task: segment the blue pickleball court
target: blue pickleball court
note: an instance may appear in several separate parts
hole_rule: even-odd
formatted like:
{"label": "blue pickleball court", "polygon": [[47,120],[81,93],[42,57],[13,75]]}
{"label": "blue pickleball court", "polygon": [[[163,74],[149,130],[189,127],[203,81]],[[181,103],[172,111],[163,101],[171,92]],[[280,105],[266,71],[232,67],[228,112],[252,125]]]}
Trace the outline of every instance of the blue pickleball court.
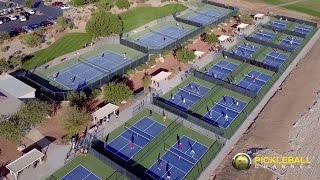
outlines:
{"label": "blue pickleball court", "polygon": [[67,174],[63,177],[62,176],[61,180],[101,180],[101,178],[100,178],[89,170],[81,165],[78,165],[77,167],[72,170]]}
{"label": "blue pickleball court", "polygon": [[[106,149],[107,149],[121,158],[126,161],[128,161],[144,147],[157,136],[165,129],[164,125],[156,121],[151,119],[148,117],[144,117],[141,119],[133,125],[129,127],[121,134],[114,139],[109,143],[107,144]],[[132,139],[135,145],[133,149],[131,149],[130,144],[132,143]]]}
{"label": "blue pickleball court", "polygon": [[179,90],[175,95],[171,94],[170,98],[169,99],[168,98],[166,102],[171,105],[179,108],[183,110],[187,110],[191,108],[194,104],[204,96],[205,96],[210,89],[204,86],[198,84],[194,82],[190,82],[189,84],[182,88],[179,88]]}
{"label": "blue pickleball court", "polygon": [[[177,142],[169,148],[165,150],[167,151],[160,157],[160,160],[158,160],[145,172],[155,179],[160,180],[167,179],[168,171],[170,172],[170,179],[177,180],[183,180],[184,178],[197,163],[203,156],[208,150],[208,147],[186,136],[181,136],[180,140],[183,145],[182,149],[178,149],[178,142]],[[193,154],[191,153],[192,149],[195,153]]]}

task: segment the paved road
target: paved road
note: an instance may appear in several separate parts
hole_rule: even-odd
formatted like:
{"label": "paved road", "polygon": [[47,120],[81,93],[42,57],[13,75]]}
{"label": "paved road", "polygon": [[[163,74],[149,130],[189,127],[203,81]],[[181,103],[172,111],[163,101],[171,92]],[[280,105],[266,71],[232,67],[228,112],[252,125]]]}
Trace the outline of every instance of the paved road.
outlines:
{"label": "paved road", "polygon": [[[42,14],[40,15],[31,15],[29,19],[27,21],[23,22],[19,21],[21,20],[11,21],[0,25],[0,31],[7,31],[14,28],[18,28],[36,23],[40,23],[40,22],[45,20],[49,18],[50,17],[56,17],[64,15],[62,10],[55,7],[43,5],[45,4],[41,1],[37,2],[39,3],[34,3],[38,5],[34,8],[32,8],[38,12],[42,12]],[[13,0],[13,2],[15,2],[19,4],[23,4],[23,1],[21,0]],[[4,3],[0,2],[0,9],[5,8]]]}

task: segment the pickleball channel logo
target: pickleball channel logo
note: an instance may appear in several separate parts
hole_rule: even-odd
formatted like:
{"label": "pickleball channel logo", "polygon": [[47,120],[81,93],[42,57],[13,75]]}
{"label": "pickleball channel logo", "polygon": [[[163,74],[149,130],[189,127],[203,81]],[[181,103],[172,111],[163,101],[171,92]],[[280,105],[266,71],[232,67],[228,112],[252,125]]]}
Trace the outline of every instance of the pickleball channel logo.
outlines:
{"label": "pickleball channel logo", "polygon": [[250,156],[248,154],[244,153],[239,153],[235,155],[232,160],[232,164],[235,169],[243,171],[248,170],[251,166],[252,162]]}

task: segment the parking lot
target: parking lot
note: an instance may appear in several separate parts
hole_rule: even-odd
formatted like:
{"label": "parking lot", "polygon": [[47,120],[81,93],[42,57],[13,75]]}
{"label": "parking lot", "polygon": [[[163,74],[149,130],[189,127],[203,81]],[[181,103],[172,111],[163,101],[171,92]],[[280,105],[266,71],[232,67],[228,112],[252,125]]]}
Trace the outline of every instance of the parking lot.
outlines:
{"label": "parking lot", "polygon": [[[20,28],[23,26],[28,26],[34,24],[39,24],[43,21],[47,20],[49,18],[55,18],[63,15],[63,11],[57,7],[56,7],[49,5],[50,6],[44,5],[45,4],[41,1],[37,1],[39,2],[34,1],[35,7],[31,9],[36,10],[36,14],[32,15],[31,14],[27,20],[23,22],[18,19],[14,21],[11,21],[0,24],[0,31],[9,31],[16,28]],[[23,5],[25,1],[21,0],[14,0],[11,2],[14,2],[20,5]],[[0,1],[0,9],[4,9],[6,8],[5,3],[4,3]],[[19,16],[19,13],[15,13],[18,14]],[[40,14],[38,13],[41,12]]]}

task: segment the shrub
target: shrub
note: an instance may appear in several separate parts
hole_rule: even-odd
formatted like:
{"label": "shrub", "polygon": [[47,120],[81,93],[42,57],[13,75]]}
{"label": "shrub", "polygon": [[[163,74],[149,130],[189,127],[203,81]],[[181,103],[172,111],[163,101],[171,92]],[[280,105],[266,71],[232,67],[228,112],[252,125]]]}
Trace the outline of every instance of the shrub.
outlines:
{"label": "shrub", "polygon": [[10,46],[4,46],[2,47],[1,48],[2,53],[3,52],[7,52],[10,48]]}
{"label": "shrub", "polygon": [[133,69],[129,69],[126,73],[126,74],[131,75],[135,73],[135,70]]}
{"label": "shrub", "polygon": [[63,127],[66,132],[68,137],[70,137],[84,130],[87,124],[87,121],[90,120],[91,116],[89,113],[84,110],[82,110],[77,107],[67,107],[62,116]]}
{"label": "shrub", "polygon": [[70,104],[70,106],[76,106],[81,108],[82,107],[85,105],[87,100],[88,100],[87,95],[83,92],[82,91],[80,92],[73,91],[69,93],[67,98]]}
{"label": "shrub", "polygon": [[122,32],[123,25],[122,22],[119,17],[108,12],[100,11],[96,13],[95,13],[89,21],[87,22],[86,27],[86,31],[94,36],[94,37],[105,36],[113,34],[117,34],[121,32]]}
{"label": "shrub", "polygon": [[171,51],[170,50],[166,50],[161,54],[165,57],[171,54]]}
{"label": "shrub", "polygon": [[28,33],[24,35],[22,39],[22,43],[28,46],[29,47],[36,47],[40,45],[43,41],[43,37],[40,35],[34,32],[30,33]]}
{"label": "shrub", "polygon": [[128,9],[130,6],[130,4],[128,0],[117,0],[116,2],[116,6],[120,9]]}
{"label": "shrub", "polygon": [[180,49],[176,52],[176,56],[178,60],[179,61],[183,63],[186,63],[193,60],[195,57],[193,50],[189,49],[185,47],[181,49]]}
{"label": "shrub", "polygon": [[0,40],[4,40],[2,41],[7,40],[11,37],[10,36],[9,33],[5,31],[1,32],[0,33]]}
{"label": "shrub", "polygon": [[117,83],[111,82],[103,86],[103,92],[104,98],[107,102],[114,103],[118,104],[119,103],[124,100],[127,100],[133,93],[133,92],[126,84],[122,83]]}
{"label": "shrub", "polygon": [[92,95],[94,99],[95,98],[99,96],[102,92],[101,89],[95,89],[92,91]]}

